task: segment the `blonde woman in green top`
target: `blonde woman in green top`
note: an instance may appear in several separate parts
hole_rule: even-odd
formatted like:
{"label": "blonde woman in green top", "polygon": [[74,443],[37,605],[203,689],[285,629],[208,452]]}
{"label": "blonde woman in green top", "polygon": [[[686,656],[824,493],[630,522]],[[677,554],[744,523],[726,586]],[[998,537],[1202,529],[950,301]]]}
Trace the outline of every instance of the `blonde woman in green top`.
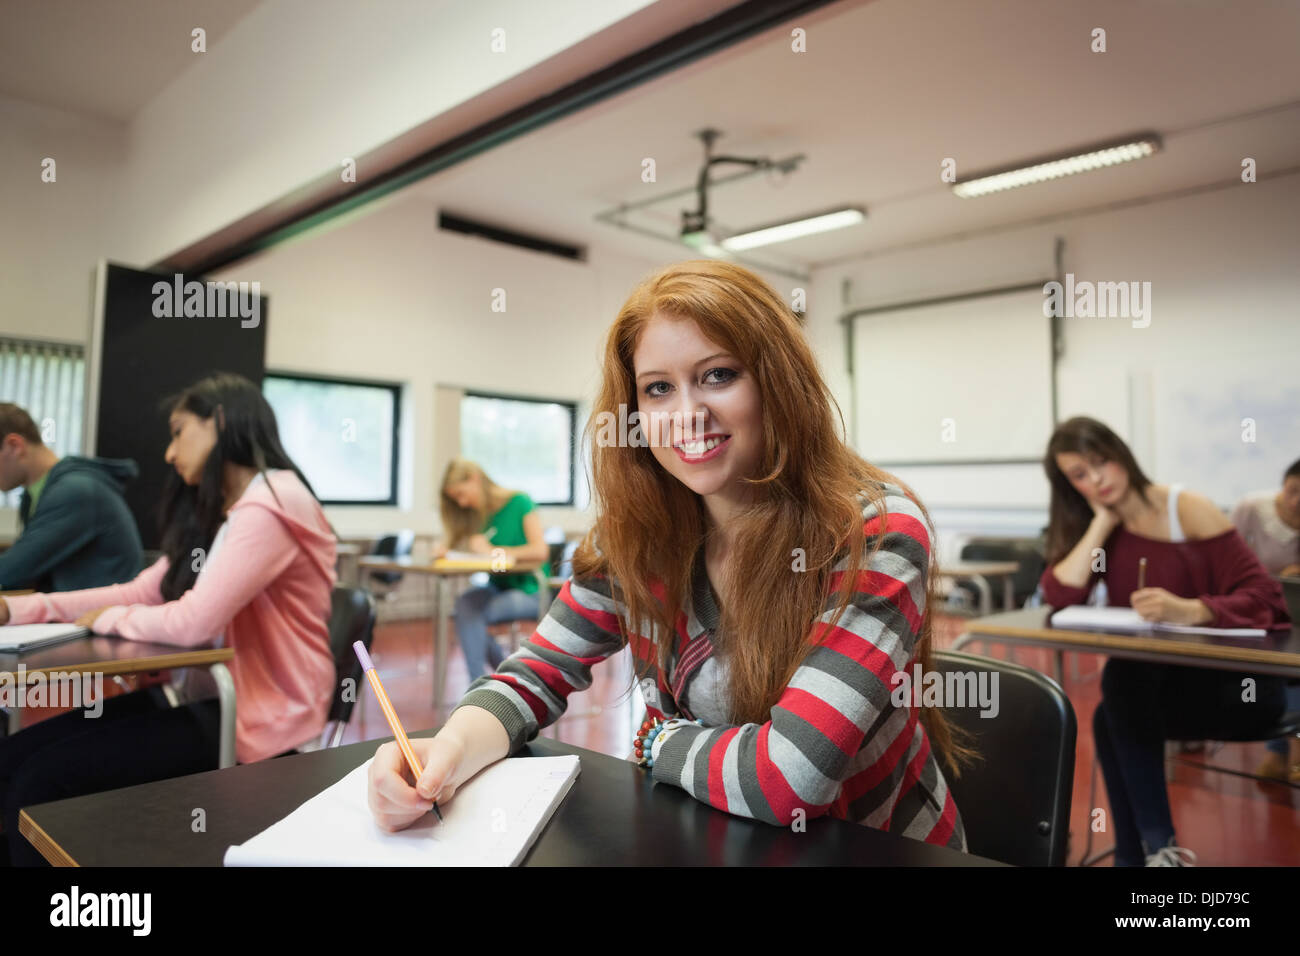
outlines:
{"label": "blonde woman in green top", "polygon": [[[538,510],[527,494],[497,486],[475,462],[457,458],[450,463],[442,481],[441,512],[447,544],[439,548],[435,556],[442,556],[448,548],[484,554],[503,553],[519,561],[546,561],[549,555]],[[490,574],[488,585],[470,588],[457,599],[453,615],[459,641],[464,652],[471,682],[482,676],[489,665],[493,671],[504,660],[504,654],[488,633],[487,625],[539,616],[538,580],[532,572]]]}

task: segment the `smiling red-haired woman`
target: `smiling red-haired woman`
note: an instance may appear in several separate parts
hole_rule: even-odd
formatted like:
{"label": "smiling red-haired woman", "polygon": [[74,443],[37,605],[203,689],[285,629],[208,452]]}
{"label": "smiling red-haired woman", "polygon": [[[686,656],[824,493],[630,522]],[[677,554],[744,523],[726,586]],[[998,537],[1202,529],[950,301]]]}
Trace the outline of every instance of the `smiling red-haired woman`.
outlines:
{"label": "smiling red-haired woman", "polygon": [[[494,674],[473,684],[441,733],[426,744],[426,772],[414,789],[402,778],[398,753],[381,746],[370,774],[370,805],[382,826],[409,825],[433,797],[443,798],[488,763],[515,752],[564,712],[568,693],[591,686],[591,667],[630,643],[649,715],[635,746],[655,779],[681,787],[716,808],[781,826],[823,813],[964,851],[966,835],[939,761],[954,771],[970,751],[956,744],[940,710],[892,702],[895,675],[917,664],[931,671],[930,587],[931,529],[927,512],[904,486],[851,451],[836,426],[835,405],[798,322],[780,296],[758,276],[734,264],[703,259],[670,266],[641,282],[625,303],[607,337],[600,390],[589,427],[596,522],[574,558],[574,574],[531,639]],[[595,433],[598,421],[625,420],[636,410],[649,441],[608,441]]]}

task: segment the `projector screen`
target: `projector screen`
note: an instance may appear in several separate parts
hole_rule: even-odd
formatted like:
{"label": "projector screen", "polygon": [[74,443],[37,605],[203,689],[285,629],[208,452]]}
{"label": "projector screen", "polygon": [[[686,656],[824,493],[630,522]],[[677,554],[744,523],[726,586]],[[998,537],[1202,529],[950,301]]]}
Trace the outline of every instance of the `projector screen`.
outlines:
{"label": "projector screen", "polygon": [[991,460],[1040,458],[1052,427],[1051,390],[1051,320],[1043,315],[1044,294],[1038,289],[868,314],[854,319],[853,350],[855,401],[854,439],[859,454],[885,468],[901,463],[955,464]]}

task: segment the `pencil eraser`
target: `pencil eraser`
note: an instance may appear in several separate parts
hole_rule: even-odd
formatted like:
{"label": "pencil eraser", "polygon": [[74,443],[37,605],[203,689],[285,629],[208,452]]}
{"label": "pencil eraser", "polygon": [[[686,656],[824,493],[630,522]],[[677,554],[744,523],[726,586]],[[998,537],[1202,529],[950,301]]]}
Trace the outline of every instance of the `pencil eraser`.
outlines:
{"label": "pencil eraser", "polygon": [[363,667],[363,670],[369,670],[373,669],[373,664],[369,655],[362,641],[357,640],[353,645],[354,650]]}

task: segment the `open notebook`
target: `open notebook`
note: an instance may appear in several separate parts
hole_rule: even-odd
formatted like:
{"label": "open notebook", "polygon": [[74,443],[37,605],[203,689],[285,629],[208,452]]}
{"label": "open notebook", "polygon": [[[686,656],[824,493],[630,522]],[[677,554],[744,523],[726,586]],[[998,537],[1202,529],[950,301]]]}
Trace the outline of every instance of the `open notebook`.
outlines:
{"label": "open notebook", "polygon": [[514,866],[522,860],[578,776],[580,758],[574,756],[510,758],[488,767],[456,793],[451,801],[441,806],[442,822],[431,812],[406,830],[388,834],[375,823],[366,802],[369,761],[249,841],[226,850],[225,866]]}
{"label": "open notebook", "polygon": [[1100,607],[1073,605],[1055,612],[1051,618],[1052,626],[1062,629],[1132,633],[1151,631],[1163,633],[1195,634],[1228,637],[1265,637],[1268,633],[1265,629],[1245,628],[1221,628],[1178,625],[1147,621],[1141,618],[1136,610],[1124,607]]}
{"label": "open notebook", "polygon": [[0,627],[0,652],[12,652],[29,650],[90,635],[89,629],[72,624],[60,623],[43,623],[41,624],[13,625]]}

